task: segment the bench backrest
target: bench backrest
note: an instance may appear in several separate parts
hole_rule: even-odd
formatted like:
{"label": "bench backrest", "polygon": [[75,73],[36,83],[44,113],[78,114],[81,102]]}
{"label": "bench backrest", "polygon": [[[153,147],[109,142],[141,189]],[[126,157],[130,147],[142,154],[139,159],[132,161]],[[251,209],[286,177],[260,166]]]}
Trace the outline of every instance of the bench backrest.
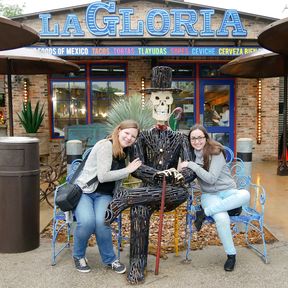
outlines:
{"label": "bench backrest", "polygon": [[76,159],[71,163],[70,169],[68,175],[67,173],[66,181],[69,182],[72,178],[79,165],[82,163],[83,159],[86,159],[89,155],[92,149],[92,148],[93,147],[89,148],[83,153],[82,158]]}

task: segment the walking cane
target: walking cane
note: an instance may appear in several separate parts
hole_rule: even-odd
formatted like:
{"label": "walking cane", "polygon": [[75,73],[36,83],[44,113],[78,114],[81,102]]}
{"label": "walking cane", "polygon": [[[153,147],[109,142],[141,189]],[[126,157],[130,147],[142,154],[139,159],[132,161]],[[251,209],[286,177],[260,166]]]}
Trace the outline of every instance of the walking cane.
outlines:
{"label": "walking cane", "polygon": [[159,270],[159,266],[161,250],[161,242],[163,226],[164,208],[165,203],[166,185],[166,179],[164,175],[162,185],[162,191],[161,204],[159,214],[159,221],[158,238],[157,245],[156,262],[155,271],[155,275],[158,275]]}

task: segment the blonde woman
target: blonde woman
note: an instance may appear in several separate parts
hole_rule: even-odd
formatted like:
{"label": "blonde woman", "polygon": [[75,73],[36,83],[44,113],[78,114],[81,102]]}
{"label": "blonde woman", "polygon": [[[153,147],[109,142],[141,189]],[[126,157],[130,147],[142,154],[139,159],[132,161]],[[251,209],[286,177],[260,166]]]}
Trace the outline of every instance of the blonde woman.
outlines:
{"label": "blonde woman", "polygon": [[[113,193],[120,184],[121,180],[125,178],[131,173],[138,169],[141,164],[140,160],[136,159],[130,163],[125,167],[125,159],[127,154],[127,150],[135,141],[139,133],[139,127],[138,123],[132,120],[127,120],[120,123],[107,138],[96,143],[89,154],[82,172],[75,182],[82,188],[83,193],[77,206],[74,212],[76,218],[77,224],[74,234],[74,247],[73,256],[76,268],[80,272],[91,272],[86,257],[85,257],[87,245],[91,234],[95,233],[99,251],[103,264],[117,273],[125,273],[126,267],[116,257],[113,247],[111,230],[110,226],[104,225],[105,213],[106,209],[109,203],[112,199]],[[88,182],[96,177],[98,178],[94,183],[87,187]]]}

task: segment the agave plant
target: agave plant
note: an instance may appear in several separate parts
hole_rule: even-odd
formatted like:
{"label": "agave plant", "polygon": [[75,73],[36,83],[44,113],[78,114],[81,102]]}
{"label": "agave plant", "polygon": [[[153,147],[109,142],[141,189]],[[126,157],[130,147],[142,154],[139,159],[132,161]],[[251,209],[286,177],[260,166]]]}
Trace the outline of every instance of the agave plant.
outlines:
{"label": "agave plant", "polygon": [[128,119],[132,119],[138,122],[141,130],[145,129],[149,129],[155,124],[155,120],[152,117],[152,106],[150,102],[147,102],[143,107],[142,105],[141,96],[137,95],[132,96],[123,98],[125,99],[116,100],[113,102],[111,107],[107,114],[107,133],[111,133],[116,126],[121,122]]}
{"label": "agave plant", "polygon": [[44,116],[44,110],[43,112],[44,105],[42,105],[41,108],[38,100],[34,110],[33,112],[32,109],[31,100],[26,103],[23,102],[22,106],[22,110],[19,114],[18,112],[17,114],[22,125],[27,133],[36,133],[38,130],[43,120]]}

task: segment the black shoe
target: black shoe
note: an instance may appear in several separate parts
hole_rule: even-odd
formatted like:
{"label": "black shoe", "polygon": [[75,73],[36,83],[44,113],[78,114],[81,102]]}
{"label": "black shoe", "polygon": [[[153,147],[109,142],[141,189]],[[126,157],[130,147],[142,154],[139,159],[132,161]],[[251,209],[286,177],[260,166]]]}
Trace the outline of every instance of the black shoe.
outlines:
{"label": "black shoe", "polygon": [[202,210],[196,211],[196,218],[194,222],[194,226],[195,226],[197,231],[200,231],[202,227],[202,225],[204,221],[206,216],[202,207],[200,205],[201,209]]}
{"label": "black shoe", "polygon": [[91,268],[89,266],[86,258],[82,258],[78,259],[74,257],[75,266],[78,271],[80,272],[87,273],[91,271]]}
{"label": "black shoe", "polygon": [[240,207],[230,210],[227,211],[229,216],[239,216],[240,215],[242,211],[242,207]]}
{"label": "black shoe", "polygon": [[227,255],[227,259],[224,265],[224,269],[225,271],[229,271],[229,272],[233,271],[235,266],[236,260],[236,255]]}

